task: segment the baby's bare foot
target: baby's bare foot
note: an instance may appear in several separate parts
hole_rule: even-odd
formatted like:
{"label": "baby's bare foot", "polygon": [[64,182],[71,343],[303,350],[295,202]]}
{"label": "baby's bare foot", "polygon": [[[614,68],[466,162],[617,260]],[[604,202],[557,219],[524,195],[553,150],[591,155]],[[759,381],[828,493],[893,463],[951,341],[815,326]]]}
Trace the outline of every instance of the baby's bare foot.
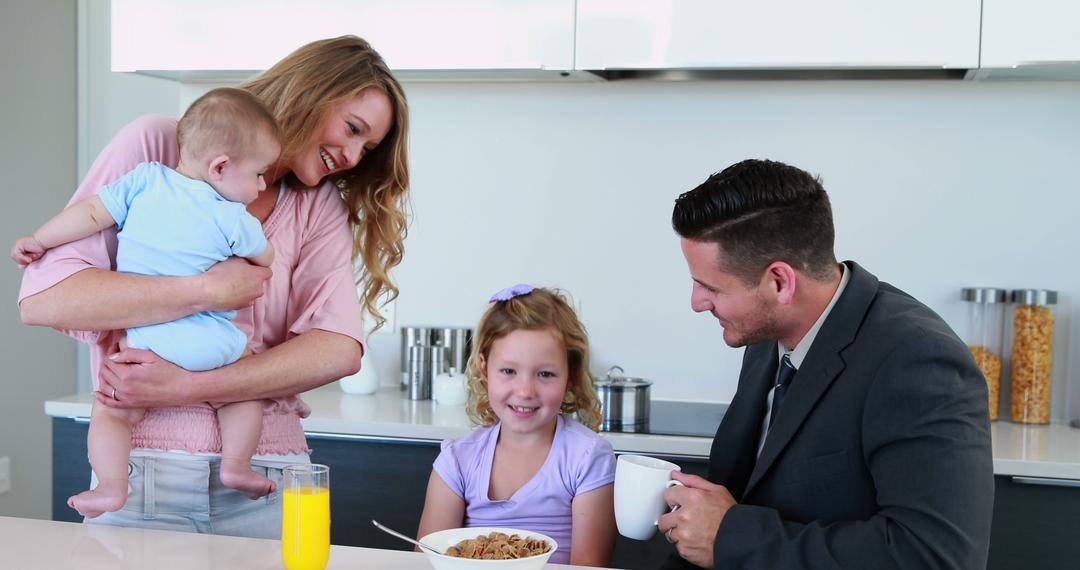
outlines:
{"label": "baby's bare foot", "polygon": [[223,459],[221,464],[220,477],[222,482],[225,486],[246,493],[252,500],[257,499],[275,491],[277,486],[266,477],[252,470],[248,460],[237,460]]}
{"label": "baby's bare foot", "polygon": [[99,482],[98,486],[92,490],[85,491],[68,499],[67,504],[87,518],[95,518],[106,512],[114,512],[120,510],[125,504],[128,491],[128,483],[126,479],[119,479],[114,481],[103,480]]}

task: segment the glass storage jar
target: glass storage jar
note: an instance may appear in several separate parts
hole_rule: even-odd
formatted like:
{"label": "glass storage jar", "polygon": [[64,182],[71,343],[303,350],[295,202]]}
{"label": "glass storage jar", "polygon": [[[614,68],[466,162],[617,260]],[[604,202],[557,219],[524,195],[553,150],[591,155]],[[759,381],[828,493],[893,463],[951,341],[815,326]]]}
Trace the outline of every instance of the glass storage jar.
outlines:
{"label": "glass storage jar", "polygon": [[1005,305],[1008,295],[1006,290],[998,288],[963,288],[961,298],[969,304],[968,330],[966,340],[973,356],[987,383],[989,395],[989,414],[991,420],[997,420],[999,416],[1002,356],[1005,316]]}
{"label": "glass storage jar", "polygon": [[1039,289],[1012,290],[1011,299],[1015,305],[1013,309],[1013,344],[1011,356],[1011,414],[1014,422],[1030,424],[1049,424],[1053,357],[1053,337],[1055,318],[1052,308],[1057,302],[1057,292]]}

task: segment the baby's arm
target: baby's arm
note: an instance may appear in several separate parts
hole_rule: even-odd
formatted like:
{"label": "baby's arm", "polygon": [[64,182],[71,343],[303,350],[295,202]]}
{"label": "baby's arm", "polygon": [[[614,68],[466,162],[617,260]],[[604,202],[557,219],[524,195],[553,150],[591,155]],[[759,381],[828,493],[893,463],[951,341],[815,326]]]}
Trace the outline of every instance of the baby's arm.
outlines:
{"label": "baby's arm", "polygon": [[11,252],[12,258],[22,267],[38,259],[48,250],[58,246],[85,238],[117,223],[97,195],[66,208],[39,228],[33,235],[21,238],[15,242]]}
{"label": "baby's arm", "polygon": [[275,254],[274,249],[271,243],[268,240],[265,249],[260,253],[258,255],[245,258],[253,264],[264,267],[270,267],[273,262]]}
{"label": "baby's arm", "polygon": [[254,217],[238,204],[229,204],[229,212],[236,216],[233,220],[234,225],[225,233],[231,245],[232,255],[242,257],[255,266],[270,267],[274,259],[275,253],[274,248],[265,235],[261,222]]}
{"label": "baby's arm", "polygon": [[464,500],[460,497],[446,484],[438,473],[433,470],[429,479],[424,508],[420,522],[417,537],[419,539],[433,532],[453,528],[457,528],[463,525],[466,506]]}
{"label": "baby's arm", "polygon": [[609,565],[616,538],[616,529],[613,506],[613,484],[608,484],[574,497],[572,501],[572,540],[570,565],[595,566],[605,567]]}

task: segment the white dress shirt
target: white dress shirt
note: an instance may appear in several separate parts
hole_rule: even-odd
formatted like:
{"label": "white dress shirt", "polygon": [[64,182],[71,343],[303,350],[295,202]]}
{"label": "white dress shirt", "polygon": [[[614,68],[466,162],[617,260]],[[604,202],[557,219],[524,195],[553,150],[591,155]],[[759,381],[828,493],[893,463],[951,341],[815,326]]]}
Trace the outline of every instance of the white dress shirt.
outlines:
{"label": "white dress shirt", "polygon": [[[800,367],[820,329],[850,280],[850,274],[845,265],[841,264],[842,276],[838,287],[828,305],[809,330],[793,349],[786,348],[778,341],[778,374],[780,369],[779,362],[786,353],[797,372]],[[766,403],[766,411],[761,429],[758,446],[758,456],[761,452],[768,432],[771,410],[776,384],[775,378],[773,385],[769,392]]]}

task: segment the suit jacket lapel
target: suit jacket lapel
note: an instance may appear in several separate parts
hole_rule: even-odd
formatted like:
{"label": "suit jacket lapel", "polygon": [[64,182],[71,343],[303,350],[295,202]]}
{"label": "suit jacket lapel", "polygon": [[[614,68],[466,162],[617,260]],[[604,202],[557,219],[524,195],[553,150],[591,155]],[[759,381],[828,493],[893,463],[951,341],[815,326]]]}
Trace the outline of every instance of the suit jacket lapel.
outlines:
{"label": "suit jacket lapel", "polygon": [[741,497],[754,465],[761,428],[764,417],[767,393],[775,378],[778,365],[776,343],[772,342],[746,347],[737,391],[725,414],[714,438],[710,454],[709,481],[725,485],[737,500]]}
{"label": "suit jacket lapel", "polygon": [[[853,342],[864,317],[878,289],[878,279],[850,260],[847,264],[852,274],[847,286],[823,324],[808,353],[789,388],[781,411],[775,419],[746,486],[745,494],[749,493],[771,467],[832,383],[844,369],[845,365],[841,351]],[[776,355],[774,350],[774,372]]]}

